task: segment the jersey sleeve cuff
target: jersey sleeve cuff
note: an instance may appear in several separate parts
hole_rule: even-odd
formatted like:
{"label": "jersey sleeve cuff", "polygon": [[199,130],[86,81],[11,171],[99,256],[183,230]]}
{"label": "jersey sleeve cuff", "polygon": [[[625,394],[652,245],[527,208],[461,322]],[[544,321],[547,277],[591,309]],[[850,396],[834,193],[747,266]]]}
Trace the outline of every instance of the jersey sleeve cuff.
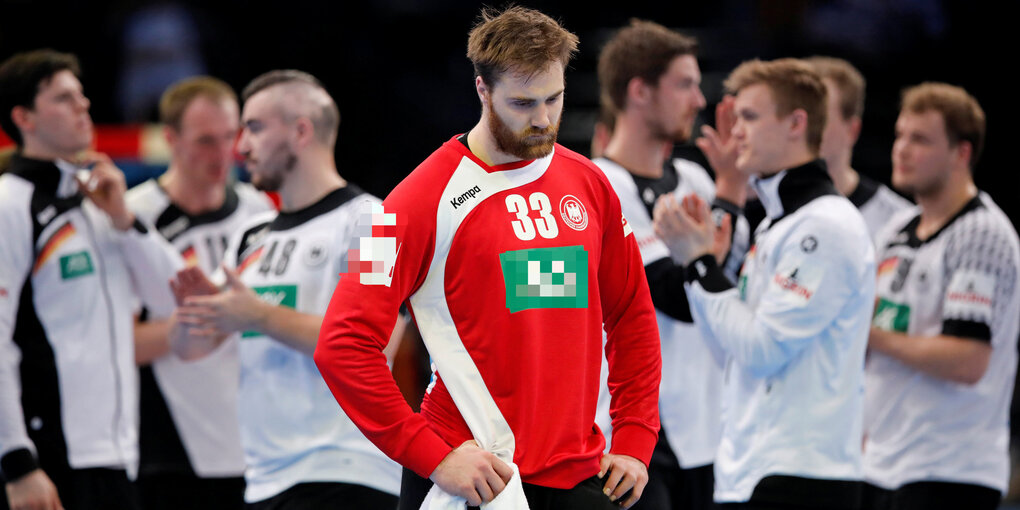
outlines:
{"label": "jersey sleeve cuff", "polygon": [[720,210],[731,215],[732,219],[743,214],[743,208],[727,200],[716,197],[711,204],[711,208],[715,210]]}
{"label": "jersey sleeve cuff", "polygon": [[714,255],[710,254],[706,254],[691,262],[685,269],[685,281],[688,283],[698,282],[706,291],[714,293],[722,292],[728,290],[733,287],[716,262]]}
{"label": "jersey sleeve cuff", "polygon": [[440,436],[430,429],[426,428],[410,446],[405,459],[396,459],[400,463],[420,476],[427,479],[441,462],[454,448],[445,442]]}
{"label": "jersey sleeve cuff", "polygon": [[974,340],[987,343],[991,343],[991,333],[990,328],[987,324],[983,322],[954,319],[948,319],[943,321],[942,334],[944,335],[957,337]]}
{"label": "jersey sleeve cuff", "polygon": [[612,438],[612,446],[610,452],[615,455],[626,455],[640,460],[646,467],[649,465],[653,451],[658,440],[658,434],[642,426],[632,424],[629,424],[613,429]]}
{"label": "jersey sleeve cuff", "polygon": [[32,452],[27,448],[19,448],[6,453],[0,459],[0,468],[4,477],[8,482],[15,481],[25,475],[39,468],[38,462]]}

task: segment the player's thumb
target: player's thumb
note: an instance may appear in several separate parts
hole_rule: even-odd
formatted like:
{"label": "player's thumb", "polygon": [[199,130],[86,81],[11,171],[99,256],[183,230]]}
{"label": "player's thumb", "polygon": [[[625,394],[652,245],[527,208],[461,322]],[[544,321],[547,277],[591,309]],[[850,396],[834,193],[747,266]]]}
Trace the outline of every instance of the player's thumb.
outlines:
{"label": "player's thumb", "polygon": [[240,279],[239,275],[232,269],[224,265],[223,270],[226,277],[226,282],[229,287],[237,289],[242,289],[247,287],[244,284]]}

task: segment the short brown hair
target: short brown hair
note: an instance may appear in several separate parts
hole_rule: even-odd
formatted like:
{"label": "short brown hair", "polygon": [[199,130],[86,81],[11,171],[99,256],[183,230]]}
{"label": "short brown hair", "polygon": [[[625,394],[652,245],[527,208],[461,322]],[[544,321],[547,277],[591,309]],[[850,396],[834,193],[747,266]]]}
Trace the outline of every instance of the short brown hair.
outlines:
{"label": "short brown hair", "polygon": [[788,58],[765,62],[757,59],[744,62],[735,69],[725,81],[724,85],[728,93],[735,94],[746,87],[762,83],[767,86],[776,104],[776,112],[779,117],[786,117],[799,108],[807,113],[807,128],[806,137],[808,146],[816,155],[819,150],[827,116],[827,95],[826,88],[819,74],[808,64],[801,60]]}
{"label": "short brown hair", "polygon": [[[321,81],[307,72],[291,69],[269,71],[254,78],[242,91],[242,100],[246,102],[257,93],[275,86],[289,86],[304,87],[302,94],[292,94],[290,99],[301,98],[307,99],[311,96],[318,95],[323,100],[319,102],[313,101],[304,104],[312,109],[307,112],[315,133],[316,138],[323,144],[331,147],[335,146],[341,119],[338,106]],[[293,115],[295,112],[280,112],[287,116]]]}
{"label": "short brown hair", "polygon": [[676,57],[696,54],[698,44],[694,38],[686,36],[653,22],[636,19],[632,19],[629,25],[621,29],[609,40],[600,53],[598,64],[598,75],[602,96],[611,102],[613,108],[621,112],[625,109],[628,83],[635,77],[654,87]]}
{"label": "short brown hair", "polygon": [[21,133],[11,118],[11,111],[17,106],[33,109],[40,86],[48,82],[56,73],[67,70],[80,79],[81,73],[78,58],[74,54],[60,52],[50,49],[40,49],[16,54],[0,64],[0,126],[19,147],[24,143]]}
{"label": "short brown hair", "polygon": [[832,57],[814,56],[805,60],[814,67],[816,71],[822,78],[831,80],[839,90],[840,100],[840,112],[844,120],[848,120],[854,117],[862,118],[864,109],[866,82],[862,74],[848,61]]}
{"label": "short brown hair", "polygon": [[903,91],[901,112],[922,113],[929,111],[936,111],[942,115],[948,139],[953,145],[965,140],[971,144],[972,150],[969,165],[973,170],[982,152],[986,125],[985,114],[978,101],[963,88],[944,83],[926,82],[919,85],[907,88]]}
{"label": "short brown hair", "polygon": [[480,76],[489,87],[495,85],[501,75],[509,70],[529,77],[544,70],[553,62],[560,62],[565,66],[577,50],[578,38],[550,17],[538,11],[517,6],[512,6],[500,12],[487,8],[483,9],[479,20],[469,34],[467,57],[473,63],[476,76]]}
{"label": "short brown hair", "polygon": [[159,105],[159,113],[161,122],[179,131],[181,121],[185,111],[194,99],[202,97],[215,101],[231,101],[237,104],[237,95],[229,85],[221,80],[207,76],[198,76],[180,80],[169,87],[162,95]]}

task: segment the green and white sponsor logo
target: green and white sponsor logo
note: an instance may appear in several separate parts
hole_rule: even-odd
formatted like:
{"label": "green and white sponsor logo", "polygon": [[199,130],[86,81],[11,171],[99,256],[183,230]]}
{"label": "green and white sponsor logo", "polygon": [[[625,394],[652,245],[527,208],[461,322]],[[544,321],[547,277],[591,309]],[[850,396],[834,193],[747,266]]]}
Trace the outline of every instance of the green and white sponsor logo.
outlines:
{"label": "green and white sponsor logo", "polygon": [[82,251],[60,257],[61,279],[66,280],[93,273],[94,269],[88,251]]}
{"label": "green and white sponsor logo", "polygon": [[[272,285],[270,286],[258,286],[252,287],[252,290],[265,302],[275,306],[284,306],[292,309],[296,308],[297,290],[297,285]],[[242,333],[242,338],[261,336],[261,333],[254,331],[246,331]]]}
{"label": "green and white sponsor logo", "polygon": [[906,305],[894,303],[884,298],[880,298],[873,320],[873,326],[883,330],[904,333],[908,330],[910,318],[910,307]]}
{"label": "green and white sponsor logo", "polygon": [[499,256],[504,278],[506,293],[506,304],[511,313],[527,309],[546,308],[586,308],[588,304],[588,258],[583,246],[528,249],[504,252]]}

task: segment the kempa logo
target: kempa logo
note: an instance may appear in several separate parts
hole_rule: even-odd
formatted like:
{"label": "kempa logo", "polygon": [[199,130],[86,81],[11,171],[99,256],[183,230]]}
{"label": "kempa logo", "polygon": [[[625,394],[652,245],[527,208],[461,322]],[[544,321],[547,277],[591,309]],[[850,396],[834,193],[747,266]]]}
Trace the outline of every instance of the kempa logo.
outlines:
{"label": "kempa logo", "polygon": [[511,313],[528,309],[545,308],[588,308],[588,258],[583,246],[569,246],[567,247],[544,248],[510,251],[500,254],[500,261],[503,272],[506,291],[506,304]]}
{"label": "kempa logo", "polygon": [[475,197],[476,195],[481,194],[482,190],[477,185],[469,189],[459,196],[451,199],[450,203],[455,209],[462,205],[467,201]]}

